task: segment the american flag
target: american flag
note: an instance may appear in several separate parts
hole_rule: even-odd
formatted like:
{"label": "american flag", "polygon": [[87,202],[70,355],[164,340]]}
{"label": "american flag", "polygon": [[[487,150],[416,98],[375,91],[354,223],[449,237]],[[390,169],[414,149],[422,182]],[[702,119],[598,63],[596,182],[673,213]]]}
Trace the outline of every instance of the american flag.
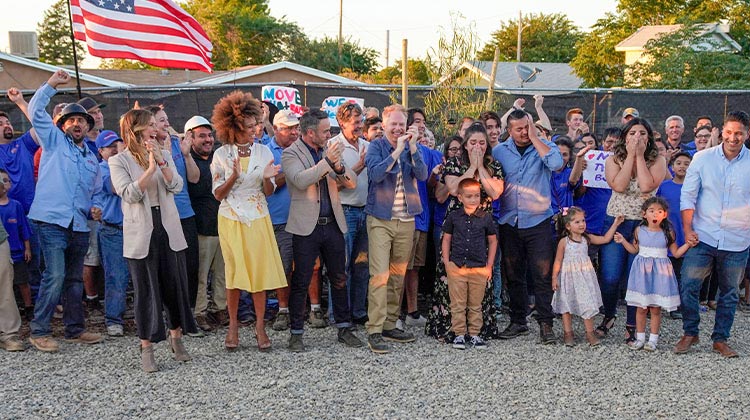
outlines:
{"label": "american flag", "polygon": [[75,38],[86,42],[89,52],[96,57],[134,59],[157,67],[202,70],[210,73],[213,66],[210,61],[212,45],[199,23],[171,0],[70,0]]}

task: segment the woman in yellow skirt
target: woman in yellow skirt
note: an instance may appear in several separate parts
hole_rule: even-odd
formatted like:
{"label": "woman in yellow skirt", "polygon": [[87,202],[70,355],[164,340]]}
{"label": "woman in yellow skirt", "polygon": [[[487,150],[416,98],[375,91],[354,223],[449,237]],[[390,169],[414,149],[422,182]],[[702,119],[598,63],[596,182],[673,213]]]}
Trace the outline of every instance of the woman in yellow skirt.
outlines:
{"label": "woman in yellow skirt", "polygon": [[259,102],[248,93],[235,91],[220,99],[213,109],[212,123],[223,146],[215,151],[211,167],[214,196],[221,202],[218,217],[218,233],[225,264],[227,304],[230,321],[224,347],[230,351],[237,349],[239,343],[237,314],[241,289],[251,294],[256,314],[256,334],[258,347],[262,352],[271,349],[271,342],[265,331],[264,315],[266,304],[266,291],[286,287],[286,279],[267,207],[266,196],[272,194],[275,188],[275,177],[279,172],[280,167],[273,164],[273,153],[264,145],[254,142],[254,133],[257,125],[261,123],[262,112]]}

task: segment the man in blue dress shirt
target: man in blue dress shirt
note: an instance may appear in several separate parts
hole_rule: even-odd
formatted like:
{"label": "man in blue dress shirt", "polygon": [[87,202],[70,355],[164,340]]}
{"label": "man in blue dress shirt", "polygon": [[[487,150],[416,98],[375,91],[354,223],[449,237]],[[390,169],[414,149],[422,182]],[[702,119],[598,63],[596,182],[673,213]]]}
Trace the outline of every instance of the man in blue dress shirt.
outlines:
{"label": "man in blue dress shirt", "polygon": [[83,284],[82,280],[83,260],[88,248],[89,232],[87,220],[92,208],[92,195],[101,188],[101,177],[97,158],[84,143],[85,135],[95,121],[80,104],[69,104],[62,110],[56,125],[45,109],[58,85],[66,83],[72,78],[63,70],[58,70],[40,87],[29,103],[28,110],[43,151],[35,197],[28,216],[36,225],[46,266],[43,276],[35,309],[34,319],[31,324],[31,343],[41,351],[54,352],[58,350],[58,344],[51,336],[50,320],[61,297],[64,308],[65,341],[92,344],[102,341],[101,335],[86,332],[82,302]]}

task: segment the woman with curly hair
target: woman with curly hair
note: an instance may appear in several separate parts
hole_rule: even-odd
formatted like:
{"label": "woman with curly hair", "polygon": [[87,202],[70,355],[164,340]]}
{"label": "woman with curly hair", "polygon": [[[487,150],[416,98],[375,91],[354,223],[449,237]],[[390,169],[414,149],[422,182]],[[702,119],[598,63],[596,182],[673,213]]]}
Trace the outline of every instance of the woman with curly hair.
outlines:
{"label": "woman with curly hair", "polygon": [[223,146],[215,151],[211,169],[213,180],[213,192],[220,205],[218,219],[218,233],[225,264],[227,296],[227,305],[230,321],[224,347],[229,351],[235,350],[239,345],[237,312],[241,289],[251,293],[256,314],[255,328],[258,348],[262,351],[270,350],[271,342],[265,331],[264,315],[266,304],[266,291],[286,287],[287,283],[268,210],[266,196],[272,194],[276,187],[275,178],[281,168],[274,164],[274,157],[269,148],[254,141],[257,124],[262,124],[262,110],[259,102],[248,93],[235,91],[220,99],[213,109],[212,123]]}
{"label": "woman with curly hair", "polygon": [[[621,214],[625,216],[625,221],[616,229],[626,241],[632,241],[634,232],[642,219],[641,208],[644,202],[654,194],[664,179],[667,170],[665,158],[659,155],[652,128],[647,120],[640,118],[632,118],[623,128],[619,139],[614,146],[613,154],[605,161],[605,174],[607,182],[613,191],[607,207],[604,225],[605,232],[613,224],[616,216]],[[633,256],[629,256],[624,248],[613,242],[603,246],[601,252],[602,297],[604,309],[604,319],[596,330],[598,336],[604,337],[613,326],[615,321],[621,281],[627,279]],[[626,328],[626,344],[635,340],[635,308],[628,306]]]}
{"label": "woman with curly hair", "polygon": [[[109,160],[113,187],[122,200],[123,222],[123,252],[128,264],[135,291],[135,317],[137,330],[141,343],[141,358],[143,371],[154,372],[158,370],[154,357],[153,343],[168,339],[176,361],[187,361],[192,360],[182,342],[182,334],[198,332],[189,303],[185,250],[187,246],[173,195],[182,190],[184,180],[178,175],[170,153],[159,146],[155,119],[152,113],[146,110],[135,109],[127,112],[120,120],[121,136],[127,149]],[[169,336],[165,332],[162,308],[166,309]]]}

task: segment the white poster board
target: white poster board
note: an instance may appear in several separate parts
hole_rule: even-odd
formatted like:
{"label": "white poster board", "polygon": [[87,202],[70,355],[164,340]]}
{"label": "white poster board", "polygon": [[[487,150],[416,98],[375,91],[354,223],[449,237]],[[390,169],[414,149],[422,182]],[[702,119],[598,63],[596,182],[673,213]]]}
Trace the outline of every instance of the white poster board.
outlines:
{"label": "white poster board", "polygon": [[582,175],[582,180],[583,186],[589,187],[610,189],[605,177],[605,162],[608,157],[612,155],[612,152],[606,152],[598,150],[591,150],[584,155],[587,165]]}
{"label": "white poster board", "polygon": [[322,104],[321,109],[327,113],[332,127],[338,127],[338,123],[336,119],[336,114],[339,108],[342,104],[353,103],[357,103],[364,111],[364,99],[360,98],[347,97],[341,96],[330,96],[324,99]]}
{"label": "white poster board", "polygon": [[267,85],[262,87],[261,100],[271,102],[280,110],[284,110],[289,109],[299,117],[303,114],[301,97],[297,89],[288,87],[280,86]]}

